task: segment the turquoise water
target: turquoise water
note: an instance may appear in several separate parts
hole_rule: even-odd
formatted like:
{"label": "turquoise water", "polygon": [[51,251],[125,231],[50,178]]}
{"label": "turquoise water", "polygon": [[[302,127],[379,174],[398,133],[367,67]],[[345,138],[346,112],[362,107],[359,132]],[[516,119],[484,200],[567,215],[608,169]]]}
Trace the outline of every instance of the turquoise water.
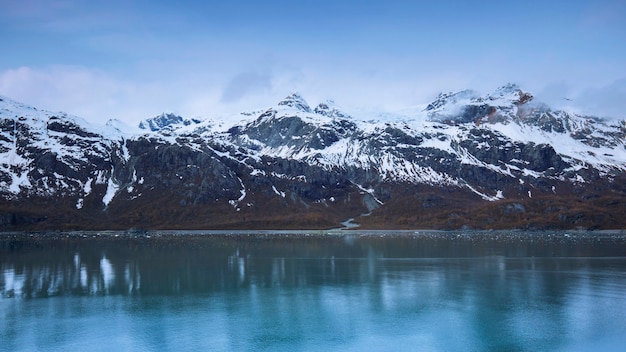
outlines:
{"label": "turquoise water", "polygon": [[0,235],[0,351],[63,350],[118,351],[123,350],[230,351],[253,350],[290,351],[379,351],[383,350],[432,351],[590,351],[623,351],[626,343],[626,241],[621,234],[458,234],[450,233],[353,236],[257,235],[194,235],[59,234],[47,235]]}

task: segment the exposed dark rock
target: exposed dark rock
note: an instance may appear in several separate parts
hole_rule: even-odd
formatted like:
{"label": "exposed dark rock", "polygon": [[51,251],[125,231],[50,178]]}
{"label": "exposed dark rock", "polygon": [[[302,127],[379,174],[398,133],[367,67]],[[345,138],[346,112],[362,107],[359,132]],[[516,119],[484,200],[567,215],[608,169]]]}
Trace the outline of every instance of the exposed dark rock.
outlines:
{"label": "exposed dark rock", "polygon": [[[380,123],[366,127],[329,103],[319,104],[313,111],[299,94],[289,96],[275,107],[264,111],[251,122],[217,133],[205,124],[194,130],[192,126],[202,122],[167,113],[141,122],[144,134],[133,136],[105,136],[64,115],[34,119],[28,116],[0,117],[0,229],[133,228],[331,228],[352,217],[365,228],[618,228],[626,226],[626,178],[623,165],[593,164],[597,160],[617,160],[624,145],[626,124],[605,125],[602,121],[553,111],[532,101],[532,96],[509,84],[484,98],[471,91],[441,95],[425,109],[433,121],[422,130],[409,122]],[[560,136],[587,149],[587,154],[560,155],[553,145],[512,139],[492,125],[499,124]]]}
{"label": "exposed dark rock", "polygon": [[279,106],[286,106],[293,107],[301,111],[306,112],[311,112],[311,110],[309,106],[303,98],[299,95],[295,93],[294,93],[278,103]]}
{"label": "exposed dark rock", "polygon": [[172,114],[163,114],[140,122],[139,127],[142,129],[153,131],[158,131],[166,127],[178,124],[183,123],[183,118],[180,116]]}

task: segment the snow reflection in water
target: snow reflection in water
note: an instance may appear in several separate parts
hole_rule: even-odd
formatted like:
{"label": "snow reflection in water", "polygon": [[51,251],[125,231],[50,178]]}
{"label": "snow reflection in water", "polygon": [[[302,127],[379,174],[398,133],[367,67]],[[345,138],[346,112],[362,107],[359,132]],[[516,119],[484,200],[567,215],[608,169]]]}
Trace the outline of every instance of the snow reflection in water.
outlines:
{"label": "snow reflection in water", "polygon": [[[87,349],[111,336],[119,336],[116,342],[130,350],[364,350],[400,350],[409,346],[424,350],[569,350],[574,346],[595,343],[607,350],[625,344],[626,314],[618,307],[626,307],[626,240],[619,236],[556,236],[447,235],[384,237],[378,236],[281,236],[172,236],[89,238],[75,237],[34,241],[0,237],[0,322],[0,338],[7,350],[48,350]],[[449,339],[450,330],[455,332],[455,339]]]}
{"label": "snow reflection in water", "polygon": [[[526,263],[531,273],[535,268],[535,257],[563,257],[626,256],[626,241],[623,235],[607,236],[572,235],[568,234],[547,236],[486,234],[471,235],[439,233],[435,236],[338,236],[278,236],[270,240],[271,236],[184,236],[118,237],[88,238],[40,239],[29,249],[30,240],[0,238],[0,243],[12,243],[11,250],[3,249],[0,258],[1,279],[0,290],[3,296],[43,297],[59,295],[83,295],[185,293],[226,290],[253,285],[268,286],[276,285],[291,286],[357,281],[364,282],[379,282],[385,292],[386,282],[395,279],[387,273],[381,276],[380,268],[381,260],[399,258],[488,258],[479,263],[484,269],[503,279],[507,272],[507,258],[530,258]],[[442,280],[434,276],[421,284],[433,285]],[[385,298],[385,303],[394,300]],[[47,249],[46,240],[51,249]]]}

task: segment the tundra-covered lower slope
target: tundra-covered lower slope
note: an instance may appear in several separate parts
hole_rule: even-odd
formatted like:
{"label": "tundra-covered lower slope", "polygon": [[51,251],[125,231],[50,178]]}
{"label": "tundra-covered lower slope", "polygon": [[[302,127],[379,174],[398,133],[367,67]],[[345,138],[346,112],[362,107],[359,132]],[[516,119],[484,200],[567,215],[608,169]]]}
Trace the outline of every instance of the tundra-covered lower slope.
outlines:
{"label": "tundra-covered lower slope", "polygon": [[106,126],[94,126],[77,117],[43,111],[0,97],[0,219],[1,229],[99,229],[332,228],[351,218],[365,228],[626,228],[626,123],[551,109],[514,85],[507,85],[484,97],[471,91],[443,94],[423,109],[381,118],[352,116],[329,101],[312,108],[296,93],[273,106],[254,114],[242,114],[225,127],[209,120],[187,119],[170,113],[142,121],[136,129],[111,120]]}

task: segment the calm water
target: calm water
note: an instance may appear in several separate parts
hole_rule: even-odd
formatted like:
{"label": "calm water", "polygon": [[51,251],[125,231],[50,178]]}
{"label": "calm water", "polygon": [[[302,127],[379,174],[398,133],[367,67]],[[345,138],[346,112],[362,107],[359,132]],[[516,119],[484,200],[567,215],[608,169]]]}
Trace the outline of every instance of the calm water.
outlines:
{"label": "calm water", "polygon": [[0,350],[12,351],[29,350],[191,350],[234,351],[251,350],[362,351],[366,350],[477,351],[491,350],[514,351],[624,351],[626,344],[626,234],[547,233],[541,234],[511,233],[422,233],[418,235],[316,236],[273,234],[248,235],[150,234],[130,235],[109,233],[105,235],[56,233],[44,235],[0,235]]}

